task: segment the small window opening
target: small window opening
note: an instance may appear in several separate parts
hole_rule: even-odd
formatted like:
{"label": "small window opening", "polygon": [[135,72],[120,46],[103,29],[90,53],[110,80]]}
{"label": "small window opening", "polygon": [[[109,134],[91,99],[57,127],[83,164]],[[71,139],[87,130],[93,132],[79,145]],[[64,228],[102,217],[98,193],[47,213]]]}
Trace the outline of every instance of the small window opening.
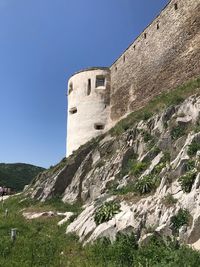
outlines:
{"label": "small window opening", "polygon": [[116,73],[118,69],[116,65],[115,69]]}
{"label": "small window opening", "polygon": [[96,79],[96,88],[99,87],[104,87],[105,85],[105,77],[101,76],[97,76]]}
{"label": "small window opening", "polygon": [[70,114],[74,114],[77,113],[77,109],[78,108],[74,107],[69,110]]}
{"label": "small window opening", "polygon": [[73,90],[73,83],[70,83],[69,85],[69,89],[68,94],[70,95]]}
{"label": "small window opening", "polygon": [[105,127],[105,125],[101,123],[95,123],[94,126],[95,130],[103,130]]}
{"label": "small window opening", "polygon": [[157,25],[157,30],[159,30],[160,26],[158,22]]}
{"label": "small window opening", "polygon": [[126,59],[125,54],[123,57],[123,61],[125,64]]}
{"label": "small window opening", "polygon": [[176,2],[174,5],[174,9],[177,10],[178,8],[178,4]]}
{"label": "small window opening", "polygon": [[144,39],[148,38],[147,37],[147,33],[144,33]]}
{"label": "small window opening", "polygon": [[87,93],[87,95],[90,95],[91,91],[91,79],[88,79]]}
{"label": "small window opening", "polygon": [[135,46],[134,44],[133,49],[136,50],[136,45]]}

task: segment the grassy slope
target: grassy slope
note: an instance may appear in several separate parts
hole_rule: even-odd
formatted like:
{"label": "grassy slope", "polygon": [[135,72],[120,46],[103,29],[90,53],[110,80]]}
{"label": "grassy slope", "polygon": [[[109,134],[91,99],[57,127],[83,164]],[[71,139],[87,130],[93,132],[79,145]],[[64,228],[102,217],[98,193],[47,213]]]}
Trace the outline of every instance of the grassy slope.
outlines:
{"label": "grassy slope", "polygon": [[0,163],[0,185],[13,188],[14,189],[17,191],[19,191],[23,189],[25,185],[30,183],[33,178],[39,173],[45,169],[43,168],[27,164],[20,163],[10,164]]}
{"label": "grassy slope", "polygon": [[[58,205],[58,200],[52,201],[46,204],[39,204],[38,202],[27,200],[20,202],[21,197],[13,197],[0,206],[0,235],[1,239],[0,246],[0,266],[11,267],[51,267],[110,267],[131,266],[140,267],[152,266],[167,267],[188,266],[193,267],[200,266],[200,254],[187,247],[180,247],[174,242],[167,241],[166,243],[159,239],[153,239],[147,247],[138,248],[133,235],[129,237],[123,236],[119,237],[113,245],[107,240],[97,242],[96,244],[84,247],[78,242],[76,237],[72,235],[66,235],[65,232],[67,224],[60,227],[57,226],[58,218],[42,218],[31,221],[26,221],[21,214],[21,209],[35,210],[42,205],[43,210],[55,209]],[[10,239],[10,232],[11,228],[18,228],[18,234],[15,243],[12,243]],[[61,204],[61,208],[70,211],[80,212],[77,207]],[[7,207],[9,212],[7,217],[4,216],[4,212]]]}

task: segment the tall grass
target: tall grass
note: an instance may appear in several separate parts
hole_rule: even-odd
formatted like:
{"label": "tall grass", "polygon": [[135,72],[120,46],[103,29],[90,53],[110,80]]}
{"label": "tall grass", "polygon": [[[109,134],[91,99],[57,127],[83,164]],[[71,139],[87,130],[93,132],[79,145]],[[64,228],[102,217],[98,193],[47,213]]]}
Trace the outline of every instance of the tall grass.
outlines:
{"label": "tall grass", "polygon": [[[83,247],[78,241],[77,237],[73,235],[66,235],[65,232],[67,224],[60,227],[56,226],[59,218],[43,218],[30,221],[25,220],[22,215],[22,209],[37,210],[38,203],[29,199],[20,202],[20,198],[15,197],[7,200],[4,204],[0,203],[0,266],[11,267],[102,267],[124,267],[128,266],[143,267],[149,266],[153,267],[160,266],[158,267],[188,266],[193,267],[200,266],[200,254],[186,247],[180,247],[175,243],[171,241],[164,242],[162,239],[153,238],[147,246],[139,248],[136,241],[134,234],[130,235],[118,235],[116,241],[113,243],[106,239],[98,241],[94,244]],[[17,228],[17,237],[15,242],[11,242],[10,233],[11,228]],[[8,208],[8,216],[5,218],[5,209]]]}

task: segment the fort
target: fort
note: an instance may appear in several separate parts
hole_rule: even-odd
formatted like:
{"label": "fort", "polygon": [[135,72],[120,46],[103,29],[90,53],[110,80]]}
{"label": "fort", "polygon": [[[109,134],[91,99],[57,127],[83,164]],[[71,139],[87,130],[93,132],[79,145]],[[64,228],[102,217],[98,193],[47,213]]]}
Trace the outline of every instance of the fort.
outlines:
{"label": "fort", "polygon": [[162,10],[160,14],[138,37],[110,67],[95,67],[86,69],[76,73],[69,79],[68,86],[68,111],[67,134],[67,152],[66,156],[68,156],[81,145],[93,138],[105,132],[115,125],[118,121],[126,116],[131,112],[143,106],[155,96],[165,91],[173,90],[176,86],[180,85],[189,80],[200,76],[200,0],[171,0],[167,6]]}

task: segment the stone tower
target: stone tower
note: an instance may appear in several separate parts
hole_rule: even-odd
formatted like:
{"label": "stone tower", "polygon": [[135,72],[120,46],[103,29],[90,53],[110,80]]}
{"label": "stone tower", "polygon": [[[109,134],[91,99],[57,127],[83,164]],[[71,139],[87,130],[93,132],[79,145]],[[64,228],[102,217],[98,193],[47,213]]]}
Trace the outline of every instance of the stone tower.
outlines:
{"label": "stone tower", "polygon": [[67,143],[66,156],[68,157],[74,151],[79,147],[91,139],[107,131],[108,127],[108,122],[110,111],[110,69],[105,67],[95,67],[86,69],[74,74],[68,81],[68,111],[67,134]]}

